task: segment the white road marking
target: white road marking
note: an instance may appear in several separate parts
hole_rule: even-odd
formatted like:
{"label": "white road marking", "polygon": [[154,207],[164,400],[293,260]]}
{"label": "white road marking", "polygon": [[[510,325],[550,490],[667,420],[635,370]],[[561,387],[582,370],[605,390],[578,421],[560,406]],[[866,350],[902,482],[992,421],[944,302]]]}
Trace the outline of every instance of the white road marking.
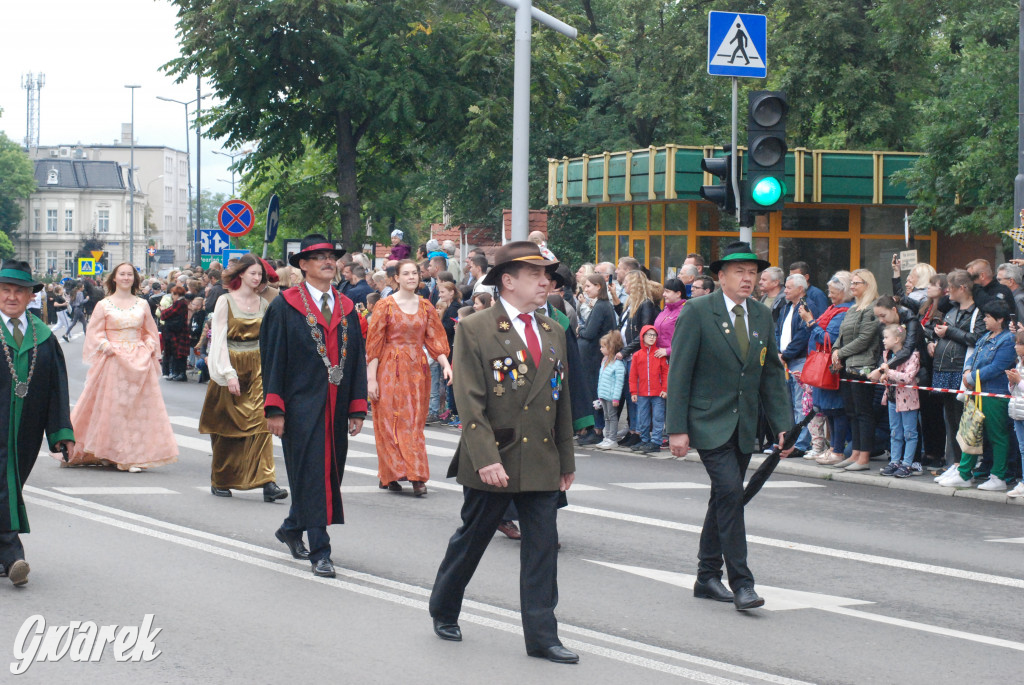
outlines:
{"label": "white road marking", "polygon": [[176,491],[160,487],[136,487],[132,486],[120,487],[82,486],[80,487],[54,487],[53,489],[68,495],[175,495],[180,493]]}
{"label": "white road marking", "polygon": [[[857,552],[814,545],[779,539],[748,535],[747,539],[748,543],[819,555],[828,557],[950,577],[958,579],[1024,589],[1024,579],[971,571]],[[692,533],[700,535],[702,529],[700,525],[687,524],[648,517],[569,504],[562,511]]]}
{"label": "white road marking", "polygon": [[[702,489],[706,490],[710,488],[709,484],[694,482],[637,482],[635,483],[609,483],[613,485],[636,490],[664,490],[687,489]],[[799,481],[769,480],[761,487],[766,488],[786,489],[793,488],[825,488],[824,484],[808,483]]]}
{"label": "white road marking", "polygon": [[[757,585],[757,592],[767,600],[763,608],[770,611],[779,610],[814,609],[924,632],[1020,651],[1024,651],[1023,643],[937,626],[846,608],[852,605],[872,604],[873,602],[780,588],[763,585]],[[697,576],[654,569],[616,564],[591,560],[585,560],[599,565],[684,588],[692,588]]]}
{"label": "white road marking", "polygon": [[[376,485],[368,486],[356,486],[342,485],[341,490],[342,494],[359,494],[380,492],[380,488]],[[232,490],[232,496],[242,496],[250,494],[262,497],[262,489],[255,488],[247,491]],[[195,486],[195,489],[210,492],[210,486]],[[278,483],[284,487],[288,484]],[[61,488],[53,488],[59,490]]]}
{"label": "white road marking", "polygon": [[[94,503],[26,486],[27,500],[33,504],[96,522],[209,553],[296,578],[363,595],[426,612],[427,602],[398,594],[337,579],[318,578],[310,573],[306,564],[302,562],[302,570],[285,552],[266,548]],[[739,676],[782,685],[811,685],[804,682],[740,666],[717,661],[567,624],[560,623],[560,632],[606,643]],[[565,646],[574,650],[712,685],[739,685],[739,681],[578,640],[564,640]],[[460,622],[485,626],[516,635],[522,635],[519,612],[474,601],[465,601],[463,607],[509,619],[505,621],[465,612],[460,615]],[[342,576],[423,597],[429,596],[428,589],[354,571],[336,565],[337,573]],[[219,546],[145,527],[149,525],[217,543]],[[142,525],[83,510],[89,509],[119,516]],[[276,563],[252,554],[272,557],[286,563]],[[251,554],[243,554],[224,547],[242,549]]]}
{"label": "white road marking", "polygon": [[1024,536],[1019,538],[992,539],[987,540],[987,542],[1014,543],[1012,544],[1024,544]]}

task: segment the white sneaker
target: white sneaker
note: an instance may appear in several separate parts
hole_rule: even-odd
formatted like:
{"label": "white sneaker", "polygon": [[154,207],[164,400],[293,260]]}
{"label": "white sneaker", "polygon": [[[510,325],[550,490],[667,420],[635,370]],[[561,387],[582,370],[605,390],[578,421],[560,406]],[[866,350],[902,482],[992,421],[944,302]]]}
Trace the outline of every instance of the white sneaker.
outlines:
{"label": "white sneaker", "polygon": [[943,487],[970,487],[973,483],[973,478],[963,479],[958,470],[948,477],[940,480],[938,484]]}
{"label": "white sneaker", "polygon": [[595,448],[603,450],[607,450],[612,448],[616,446],[615,442],[611,440],[606,438],[599,443],[595,445]]}
{"label": "white sneaker", "polygon": [[1024,497],[1024,480],[1006,494],[1008,497],[1013,498]]}
{"label": "white sneaker", "polygon": [[954,463],[938,476],[934,478],[934,482],[939,483],[959,470],[959,463]]}
{"label": "white sneaker", "polygon": [[994,475],[990,475],[988,480],[978,486],[978,490],[995,491],[1005,491],[1007,488],[1005,481]]}

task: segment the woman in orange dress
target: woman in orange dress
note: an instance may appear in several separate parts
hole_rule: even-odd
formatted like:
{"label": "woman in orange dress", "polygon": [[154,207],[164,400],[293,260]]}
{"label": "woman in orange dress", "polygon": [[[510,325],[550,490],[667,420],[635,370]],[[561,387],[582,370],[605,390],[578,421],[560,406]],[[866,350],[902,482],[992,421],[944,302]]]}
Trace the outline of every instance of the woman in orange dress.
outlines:
{"label": "woman in orange dress", "polygon": [[433,306],[415,293],[419,285],[419,268],[412,260],[403,260],[397,265],[399,290],[378,302],[370,321],[367,344],[367,361],[368,395],[373,407],[373,428],[378,457],[380,486],[394,492],[402,491],[400,480],[410,480],[416,497],[425,494],[429,471],[424,432],[430,392],[430,372],[426,355],[436,358],[447,382],[451,381],[451,367],[447,358],[449,351],[446,334]]}
{"label": "woman in orange dress", "polygon": [[77,440],[67,465],[114,465],[119,469],[134,473],[177,461],[178,448],[161,394],[158,332],[147,302],[138,297],[140,282],[139,274],[130,263],[122,263],[110,272],[105,284],[109,295],[95,306],[85,338],[83,359],[91,364],[82,393],[71,414]]}

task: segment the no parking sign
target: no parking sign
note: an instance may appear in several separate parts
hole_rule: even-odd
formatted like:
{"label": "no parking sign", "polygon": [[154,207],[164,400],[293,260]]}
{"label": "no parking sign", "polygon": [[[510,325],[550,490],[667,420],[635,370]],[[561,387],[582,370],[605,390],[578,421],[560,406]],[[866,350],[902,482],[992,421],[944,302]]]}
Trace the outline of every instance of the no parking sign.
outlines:
{"label": "no parking sign", "polygon": [[239,237],[245,235],[255,226],[255,213],[250,204],[241,199],[231,199],[224,203],[218,211],[218,222],[222,230],[231,237]]}

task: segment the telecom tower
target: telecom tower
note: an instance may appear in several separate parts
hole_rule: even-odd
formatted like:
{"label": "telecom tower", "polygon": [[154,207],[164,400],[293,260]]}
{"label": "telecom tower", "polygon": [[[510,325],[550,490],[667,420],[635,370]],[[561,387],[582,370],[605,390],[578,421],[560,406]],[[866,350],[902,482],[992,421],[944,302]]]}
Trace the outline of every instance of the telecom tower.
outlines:
{"label": "telecom tower", "polygon": [[30,150],[38,148],[39,144],[40,122],[40,90],[45,84],[45,76],[42,72],[37,74],[29,73],[22,76],[21,84],[27,91],[27,132],[25,140],[25,147]]}

